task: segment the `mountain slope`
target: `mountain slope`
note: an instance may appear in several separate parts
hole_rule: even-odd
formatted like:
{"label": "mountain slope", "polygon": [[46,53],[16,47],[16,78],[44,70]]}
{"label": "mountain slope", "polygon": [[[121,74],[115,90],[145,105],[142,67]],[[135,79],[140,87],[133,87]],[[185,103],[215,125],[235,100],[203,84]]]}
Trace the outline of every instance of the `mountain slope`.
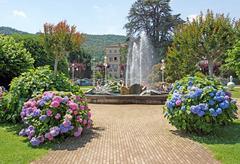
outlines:
{"label": "mountain slope", "polygon": [[0,29],[0,34],[10,35],[15,34],[29,34],[29,33],[14,29],[14,28],[9,27],[5,27],[1,26]]}
{"label": "mountain slope", "polygon": [[[96,60],[97,61],[103,61],[104,51],[105,46],[113,44],[121,43],[126,42],[127,37],[126,36],[118,35],[97,35],[85,34],[86,36],[86,40],[83,46],[87,51],[89,51]],[[0,34],[10,35],[15,34],[25,35],[26,34],[30,34],[26,32],[20,31],[10,27],[0,27]],[[33,35],[35,35],[36,34],[31,34]]]}

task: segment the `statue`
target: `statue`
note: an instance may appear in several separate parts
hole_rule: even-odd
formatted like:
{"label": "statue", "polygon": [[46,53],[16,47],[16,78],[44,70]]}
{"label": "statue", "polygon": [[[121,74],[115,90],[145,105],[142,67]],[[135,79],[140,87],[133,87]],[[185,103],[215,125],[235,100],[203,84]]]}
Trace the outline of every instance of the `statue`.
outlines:
{"label": "statue", "polygon": [[227,86],[229,90],[233,90],[235,86],[235,83],[233,82],[233,78],[234,77],[230,76],[230,82],[227,83]]}

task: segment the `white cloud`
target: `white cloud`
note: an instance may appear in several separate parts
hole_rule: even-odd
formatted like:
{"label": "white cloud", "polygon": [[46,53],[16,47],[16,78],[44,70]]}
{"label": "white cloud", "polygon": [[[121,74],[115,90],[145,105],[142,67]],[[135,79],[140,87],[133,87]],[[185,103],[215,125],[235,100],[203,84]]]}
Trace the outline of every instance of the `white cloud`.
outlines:
{"label": "white cloud", "polygon": [[13,12],[12,12],[14,16],[26,18],[27,16],[25,12],[20,10],[13,10]]}

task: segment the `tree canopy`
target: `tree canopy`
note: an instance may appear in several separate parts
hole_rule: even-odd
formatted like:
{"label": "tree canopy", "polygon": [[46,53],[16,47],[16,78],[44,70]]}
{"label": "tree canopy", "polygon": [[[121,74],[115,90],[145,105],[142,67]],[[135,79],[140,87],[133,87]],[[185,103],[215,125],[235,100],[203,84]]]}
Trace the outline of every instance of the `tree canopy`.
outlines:
{"label": "tree canopy", "polygon": [[34,60],[31,56],[31,55],[24,47],[22,42],[19,43],[14,40],[14,38],[7,36],[0,35],[0,81],[0,85],[5,85],[3,86],[8,87],[8,85],[12,79],[13,78],[19,75],[23,72],[24,72],[33,67]]}
{"label": "tree canopy", "polygon": [[228,56],[226,60],[226,64],[225,66],[229,69],[235,71],[238,77],[240,78],[240,39],[233,48],[234,49],[229,50],[228,52]]}
{"label": "tree canopy", "polygon": [[67,57],[70,51],[74,51],[75,49],[79,49],[81,45],[84,41],[84,35],[77,32],[76,27],[77,26],[72,26],[68,25],[66,21],[62,21],[55,25],[47,23],[44,24],[44,32],[43,34],[44,46],[47,52],[48,53],[53,55],[55,59],[54,68],[54,70],[55,74],[56,74],[59,61]]}
{"label": "tree canopy", "polygon": [[197,18],[192,21],[188,21],[184,24],[179,26],[174,32],[173,44],[171,46],[168,51],[167,58],[166,70],[170,81],[173,81],[179,79],[188,74],[194,74],[198,69],[199,62],[203,60],[207,60],[208,66],[208,71],[210,76],[214,76],[214,63],[224,63],[224,59],[226,58],[226,53],[229,48],[231,48],[236,41],[238,29],[238,26],[235,21],[231,20],[229,16],[225,16],[224,14],[214,14],[212,11],[208,10],[206,14],[201,13]]}
{"label": "tree canopy", "polygon": [[157,59],[158,59],[159,62],[161,60],[159,59],[164,57],[167,49],[172,40],[172,36],[174,28],[179,24],[183,23],[182,19],[180,18],[180,14],[175,15],[171,14],[171,9],[169,4],[170,0],[137,0],[132,6],[129,12],[128,18],[128,22],[125,26],[128,35],[131,36],[138,35],[142,32],[145,32],[150,39],[151,39],[153,46],[155,49]]}

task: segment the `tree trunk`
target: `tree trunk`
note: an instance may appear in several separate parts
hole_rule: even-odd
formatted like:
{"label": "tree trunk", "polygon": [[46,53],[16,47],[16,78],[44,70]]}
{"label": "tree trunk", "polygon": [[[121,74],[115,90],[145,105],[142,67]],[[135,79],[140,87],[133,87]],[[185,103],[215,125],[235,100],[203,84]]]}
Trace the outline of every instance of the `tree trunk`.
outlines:
{"label": "tree trunk", "polygon": [[54,67],[54,73],[56,76],[58,67],[58,62],[59,62],[57,58],[55,58]]}
{"label": "tree trunk", "polygon": [[212,77],[213,77],[214,73],[213,70],[214,72],[213,68],[214,70],[214,63],[212,59],[208,59],[208,68],[209,76]]}

